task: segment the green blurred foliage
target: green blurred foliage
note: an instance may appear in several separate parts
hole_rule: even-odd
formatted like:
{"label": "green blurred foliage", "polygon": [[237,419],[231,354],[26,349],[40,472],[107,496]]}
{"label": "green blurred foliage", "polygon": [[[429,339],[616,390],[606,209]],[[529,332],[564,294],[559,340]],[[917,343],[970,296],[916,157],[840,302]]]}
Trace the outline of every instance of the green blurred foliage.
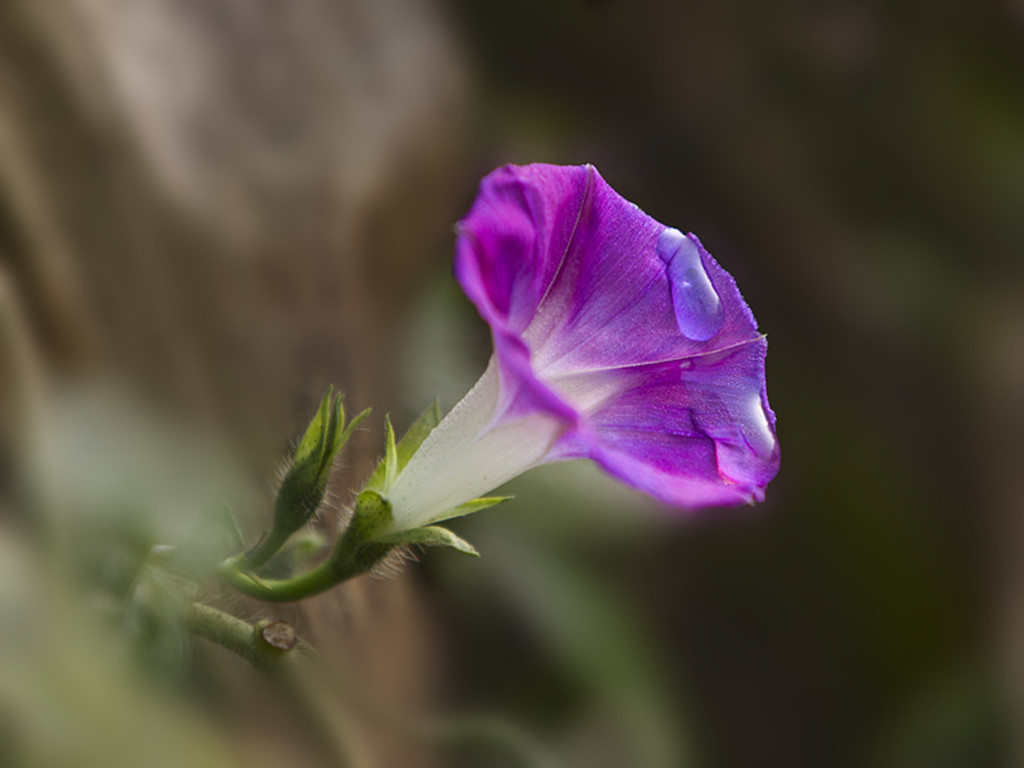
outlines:
{"label": "green blurred foliage", "polygon": [[43,450],[25,457],[32,462],[24,479],[29,520],[7,515],[0,519],[0,694],[0,765],[16,768],[132,768],[136,766],[217,768],[239,764],[229,743],[188,693],[189,641],[181,622],[181,608],[195,596],[195,582],[239,543],[233,518],[217,511],[227,498],[242,499],[242,484],[227,457],[182,428],[162,422],[120,390],[94,387],[70,391],[45,403],[45,425],[36,436]]}

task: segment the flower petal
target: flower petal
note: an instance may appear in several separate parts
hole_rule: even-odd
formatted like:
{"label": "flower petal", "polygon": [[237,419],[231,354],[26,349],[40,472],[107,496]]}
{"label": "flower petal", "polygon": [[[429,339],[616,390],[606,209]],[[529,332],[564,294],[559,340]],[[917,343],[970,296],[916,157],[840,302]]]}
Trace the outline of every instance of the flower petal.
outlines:
{"label": "flower petal", "polygon": [[[774,433],[775,417],[765,398],[764,367],[766,341],[761,337],[728,350],[672,362],[571,376],[571,387],[595,393],[604,390],[616,393],[594,405],[582,429],[565,437],[549,458],[590,457],[620,479],[672,505],[691,507],[761,501],[765,485],[778,471],[779,453]],[[566,388],[566,379],[553,382],[556,389]]]}
{"label": "flower petal", "polygon": [[507,166],[497,169],[482,180],[478,195],[469,213],[459,224],[454,270],[458,282],[492,327],[497,325],[514,334],[520,334],[533,319],[535,312],[566,254],[591,183],[589,166],[563,167],[536,164],[527,167]]}
{"label": "flower petal", "polygon": [[684,298],[657,247],[662,235],[671,231],[616,194],[594,170],[593,202],[584,213],[562,269],[556,277],[525,336],[535,354],[534,366],[550,373],[591,370],[679,359],[729,347],[757,336],[757,324],[729,274],[722,269],[692,234],[684,239],[698,261],[696,269],[720,302],[721,321],[716,334],[696,334],[690,326],[682,327],[677,299]]}

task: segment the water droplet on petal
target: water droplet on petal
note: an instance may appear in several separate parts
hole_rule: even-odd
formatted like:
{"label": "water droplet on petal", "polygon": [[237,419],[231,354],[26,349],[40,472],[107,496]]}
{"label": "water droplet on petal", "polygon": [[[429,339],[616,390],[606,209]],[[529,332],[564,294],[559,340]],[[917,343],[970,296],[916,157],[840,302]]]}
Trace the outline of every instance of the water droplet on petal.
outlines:
{"label": "water droplet on petal", "polygon": [[751,448],[760,455],[770,455],[775,445],[775,440],[759,393],[753,393],[741,403],[738,409],[737,417],[743,428],[744,436]]}
{"label": "water droplet on petal", "polygon": [[712,338],[722,329],[724,322],[724,312],[721,301],[712,284],[705,269],[697,245],[689,238],[674,228],[667,228],[661,233],[656,248],[659,256],[665,263],[677,324],[682,334],[693,341],[706,341]]}

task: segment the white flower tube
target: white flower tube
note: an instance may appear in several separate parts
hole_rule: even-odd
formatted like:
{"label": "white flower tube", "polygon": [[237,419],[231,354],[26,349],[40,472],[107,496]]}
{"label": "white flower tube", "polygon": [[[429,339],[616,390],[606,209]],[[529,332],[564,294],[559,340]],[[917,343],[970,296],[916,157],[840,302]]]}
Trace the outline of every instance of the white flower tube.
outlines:
{"label": "white flower tube", "polygon": [[522,473],[542,463],[564,427],[561,421],[545,413],[535,412],[515,420],[497,419],[501,380],[493,357],[484,374],[467,394],[429,435],[387,491],[386,497],[391,506],[395,530],[406,530],[428,525],[459,514],[458,506],[485,494]]}

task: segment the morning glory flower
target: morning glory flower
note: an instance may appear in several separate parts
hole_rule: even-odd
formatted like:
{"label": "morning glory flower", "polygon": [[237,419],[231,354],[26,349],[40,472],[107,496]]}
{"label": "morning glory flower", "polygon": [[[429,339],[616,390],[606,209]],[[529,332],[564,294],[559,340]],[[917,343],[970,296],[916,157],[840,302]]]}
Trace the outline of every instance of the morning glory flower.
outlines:
{"label": "morning glory flower", "polygon": [[672,506],[687,509],[758,502],[780,466],[774,415],[767,401],[764,368],[767,344],[734,281],[693,235],[663,225],[617,194],[592,166],[502,166],[482,180],[478,196],[458,228],[454,271],[458,282],[491,329],[495,350],[481,379],[430,434],[386,490],[396,530],[412,529],[464,513],[457,508],[534,466],[569,459],[590,458],[612,476]]}

